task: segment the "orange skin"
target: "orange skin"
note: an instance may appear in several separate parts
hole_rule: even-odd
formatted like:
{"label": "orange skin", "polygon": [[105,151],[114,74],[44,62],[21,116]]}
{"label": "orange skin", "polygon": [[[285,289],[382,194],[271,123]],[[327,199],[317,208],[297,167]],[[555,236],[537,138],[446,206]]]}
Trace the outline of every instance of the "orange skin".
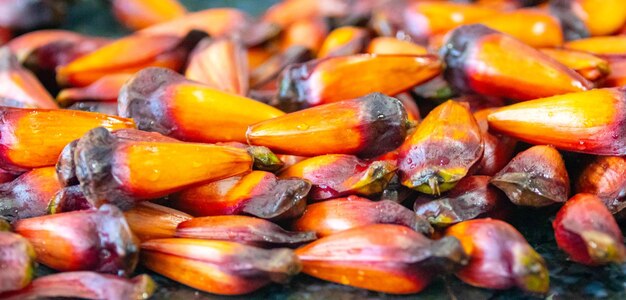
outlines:
{"label": "orange skin", "polygon": [[304,209],[305,198],[309,191],[311,185],[303,181],[290,179],[286,180],[277,178],[274,174],[262,171],[254,171],[245,175],[232,177],[187,189],[172,196],[172,206],[196,216],[207,216],[241,214],[248,214],[268,219],[291,218],[300,215]]}
{"label": "orange skin", "polygon": [[478,22],[493,29],[510,35],[530,46],[535,47],[558,47],[562,45],[564,40],[559,20],[547,13],[539,10],[531,9],[522,9],[509,12],[501,13]]}
{"label": "orange skin", "polygon": [[[85,196],[92,203],[111,202],[124,209],[132,208],[137,202],[162,197],[195,185],[209,182],[244,173],[251,170],[253,158],[246,150],[232,147],[203,144],[164,141],[160,140],[135,140],[118,137],[100,127],[87,132],[77,143],[74,154],[75,173]],[[172,172],[174,167],[178,172]]]}
{"label": "orange skin", "polygon": [[[231,141],[246,142],[246,131],[249,125],[285,115],[282,111],[251,99],[195,84],[190,83],[172,86],[167,91],[171,98],[165,100],[169,114],[173,122],[178,125],[173,137],[189,141],[204,142],[226,142]],[[210,116],[198,114],[199,111],[206,111]],[[214,127],[216,130],[206,130]]]}
{"label": "orange skin", "polygon": [[296,21],[285,29],[282,35],[280,46],[280,50],[284,51],[293,46],[303,46],[309,49],[314,53],[317,53],[328,33],[328,26],[323,19],[317,18],[311,18]]}
{"label": "orange skin", "polygon": [[[396,99],[376,93],[357,99],[327,104],[294,112],[249,126],[246,135],[248,143],[254,145],[265,146],[278,153],[302,156],[312,156],[328,154],[353,154],[362,157],[374,157],[394,149],[401,144],[405,137],[408,126],[406,112],[401,102]],[[309,144],[310,140],[316,140],[316,145]]]}
{"label": "orange skin", "polygon": [[[289,89],[291,85],[301,90],[302,95],[296,95],[299,100],[312,106],[361,97],[373,92],[379,92],[386,95],[395,95],[436,76],[441,72],[441,63],[437,57],[432,55],[415,56],[407,55],[362,55],[356,55],[330,58],[311,61],[304,64],[294,66],[283,74],[282,89]],[[306,75],[299,74],[294,78],[287,72],[296,69],[306,70]],[[289,98],[290,95],[280,94],[279,97]],[[394,78],[394,80],[380,80],[380,78]]]}
{"label": "orange skin", "polygon": [[[139,129],[158,132],[182,140],[196,142],[212,143],[217,142],[238,142],[247,143],[246,132],[248,125],[285,115],[282,111],[252,99],[218,90],[186,79],[175,72],[159,68],[148,68],[136,74],[123,88],[118,98],[120,115],[131,117],[137,121]],[[159,82],[153,81],[153,76],[158,76]]]}
{"label": "orange skin", "polygon": [[132,231],[139,240],[143,242],[148,240],[174,237],[178,225],[183,222],[192,219],[192,216],[174,209],[149,202],[143,202],[124,213],[125,218]]}
{"label": "orange skin", "polygon": [[626,120],[626,103],[624,91],[618,88],[607,88],[550,97],[519,103],[501,108],[488,116],[489,127],[493,130],[532,144],[554,145],[557,149],[599,155],[626,155],[626,133],[622,127]]}
{"label": "orange skin", "polygon": [[483,153],[483,142],[480,129],[469,109],[464,105],[450,100],[433,109],[399,148],[398,166],[401,181],[404,186],[429,194],[437,195],[454,187],[457,181],[466,176],[472,166],[479,161]]}
{"label": "orange skin", "polygon": [[[472,37],[463,51],[462,57],[455,57],[454,50],[447,51],[446,60],[450,68],[446,75],[448,79],[454,81],[464,81],[456,86],[463,91],[470,90],[481,95],[504,97],[521,101],[591,89],[593,85],[577,73],[537,50],[516,39],[479,25],[475,25],[467,27],[462,27],[454,31],[448,42],[458,48],[461,39],[468,39],[466,32],[471,32]],[[456,77],[465,77],[462,79]]]}
{"label": "orange skin", "polygon": [[[421,265],[421,259],[428,259],[428,255],[420,255],[422,251],[427,251],[436,243],[404,226],[385,224],[374,224],[343,231],[320,239],[296,250],[296,253],[302,262],[303,266],[302,272],[314,277],[333,282],[365,289],[393,294],[409,294],[421,292],[430,282],[434,274],[439,275],[446,272],[436,267],[430,268]],[[465,256],[456,241],[451,252],[456,253],[463,260]],[[452,258],[450,264],[459,263]]]}
{"label": "orange skin", "polygon": [[429,235],[432,233],[432,229],[425,220],[418,219],[414,212],[397,203],[391,201],[385,200],[377,202],[355,196],[348,196],[350,197],[330,200],[308,205],[306,210],[303,215],[294,222],[292,227],[298,231],[312,231],[316,233],[318,237],[325,237],[346,230],[371,224],[394,224],[403,225],[424,234]]}
{"label": "orange skin", "polygon": [[95,70],[73,75],[66,79],[57,77],[57,81],[60,82],[67,80],[66,85],[78,87],[84,87],[89,85],[106,76],[120,74],[131,75],[136,73],[145,68],[152,67],[159,67],[174,70],[180,70],[183,65],[183,53],[179,51],[172,52],[167,52],[159,55],[153,59],[142,64],[124,67],[116,70]]}
{"label": "orange skin", "polygon": [[179,224],[176,230],[176,237],[201,239],[210,240],[221,240],[237,242],[251,245],[266,246],[272,247],[281,245],[290,246],[294,246],[315,240],[316,236],[313,231],[295,232],[287,231],[270,221],[264,219],[245,216],[232,215],[228,216],[214,216],[194,218]]}
{"label": "orange skin", "polygon": [[421,1],[410,4],[404,14],[404,19],[411,34],[418,39],[422,39],[433,35],[445,33],[459,26],[474,23],[498,15],[501,11],[489,7],[472,4],[453,3],[433,1]]}
{"label": "orange skin", "polygon": [[318,58],[323,58],[337,56],[352,55],[360,52],[365,46],[369,38],[369,34],[366,29],[352,26],[346,26],[337,28],[330,32],[322,44],[317,55]]}
{"label": "orange skin", "polygon": [[191,55],[185,71],[185,77],[191,80],[200,82],[216,88],[222,91],[245,96],[248,91],[249,74],[248,73],[247,58],[245,50],[241,44],[232,40],[225,39],[214,41],[207,38],[197,45]]}
{"label": "orange skin", "polygon": [[65,146],[74,140],[79,138],[89,130],[101,126],[111,130],[130,128],[134,128],[134,122],[130,119],[89,112],[62,110],[34,109],[21,109],[4,107],[0,109],[0,115],[2,115],[2,122],[0,122],[0,144],[1,167],[6,170],[17,171],[55,165],[59,155]]}
{"label": "orange skin", "polygon": [[175,199],[174,206],[195,216],[203,216],[228,215],[237,213],[245,203],[257,194],[261,193],[268,183],[275,177],[270,173],[259,171],[254,171],[243,176],[239,176],[231,177],[199,186],[190,188],[175,195]]}
{"label": "orange skin", "polygon": [[543,48],[545,49],[540,49],[540,51],[579,73],[588,80],[595,81],[612,73],[609,67],[609,62],[606,60],[588,53],[573,50],[550,48]]}
{"label": "orange skin", "polygon": [[[59,70],[60,74],[78,72],[84,72],[92,70],[105,70],[138,64],[144,61],[147,61],[164,52],[175,47],[180,41],[180,37],[164,35],[149,35],[133,34],[115,41],[107,45],[88,55],[74,61]],[[137,47],[141,47],[142,51],[131,56],[118,54],[122,53],[132,53]],[[109,58],[107,62],[100,61],[103,57]],[[116,59],[112,62],[110,58]]]}
{"label": "orange skin", "polygon": [[239,10],[231,8],[214,8],[186,14],[184,17],[175,19],[170,21],[157,24],[138,31],[138,33],[148,35],[159,35],[174,36],[181,38],[188,34],[193,29],[206,32],[210,36],[216,38],[229,36],[245,29],[250,25],[249,16]]}
{"label": "orange skin", "polygon": [[576,193],[589,193],[598,196],[612,213],[616,213],[622,210],[625,206],[623,202],[623,196],[626,191],[626,158],[618,156],[598,156],[589,164],[583,169],[575,186]]}
{"label": "orange skin", "polygon": [[487,108],[477,111],[473,114],[481,130],[481,134],[484,145],[484,152],[482,157],[478,163],[476,170],[476,175],[483,175],[492,176],[502,169],[510,160],[513,156],[517,142],[517,141],[509,137],[489,131],[489,128],[487,119],[488,115],[496,111],[498,108]]}
{"label": "orange skin", "polygon": [[620,0],[573,0],[573,10],[585,24],[592,36],[598,36],[609,35],[619,30],[626,22],[626,3]]}
{"label": "orange skin", "polygon": [[357,263],[359,262],[350,262],[344,265],[339,263],[322,261],[309,261],[303,258],[303,273],[328,281],[364,289],[391,294],[411,294],[418,293],[425,289],[431,282],[428,274],[414,270],[410,267],[406,267],[395,265],[378,269],[371,266],[371,262]]}
{"label": "orange skin", "polygon": [[344,155],[336,154],[319,156],[304,160],[284,170],[280,174],[280,178],[286,178],[295,177],[309,180],[313,185],[310,195],[311,199],[317,201],[355,194],[365,196],[377,194],[383,191],[395,173],[396,168],[395,161],[385,160],[364,161],[350,155]]}
{"label": "orange skin", "polygon": [[491,183],[505,192],[510,200],[516,205],[525,206],[540,207],[567,201],[569,195],[570,185],[569,177],[563,160],[560,154],[553,146],[534,146],[524,151],[517,154],[503,169],[493,176]]}
{"label": "orange skin", "polygon": [[[251,169],[252,159],[247,151],[231,147],[216,146],[207,144],[156,142],[122,142],[116,148],[112,163],[113,167],[112,172],[115,179],[124,183],[122,187],[126,193],[142,199],[152,199],[164,196],[195,184],[205,183],[244,173]],[[176,172],[171,172],[173,166],[176,166]]]}
{"label": "orange skin", "polygon": [[80,88],[69,88],[61,90],[56,99],[58,103],[64,106],[68,106],[74,103],[82,101],[107,101],[112,102],[116,101],[120,90],[125,83],[133,76],[130,74],[121,73],[121,74],[106,75],[88,86]]}
{"label": "orange skin", "polygon": [[10,216],[19,219],[41,216],[47,214],[48,205],[51,199],[62,187],[57,179],[56,172],[54,167],[45,167],[31,170],[23,174],[11,182],[4,185],[0,188],[0,198],[3,203],[3,215]]}
{"label": "orange skin", "polygon": [[612,263],[620,264],[626,261],[626,248],[623,242],[623,235],[617,223],[611,213],[596,195],[582,193],[574,196],[566,202],[564,206],[559,210],[553,223],[556,241],[559,247],[568,254],[573,261],[583,264],[594,266]]}
{"label": "orange skin", "polygon": [[142,264],[149,269],[164,276],[181,283],[206,292],[223,295],[240,295],[250,293],[270,283],[278,278],[285,279],[299,272],[301,264],[291,250],[285,249],[266,250],[233,242],[200,240],[180,238],[174,239],[163,239],[147,241],[142,244]]}
{"label": "orange skin", "polygon": [[607,58],[626,56],[626,36],[621,35],[619,36],[602,36],[576,40],[565,43],[564,46],[567,49],[591,53],[603,57],[609,57]]}
{"label": "orange skin", "polygon": [[409,41],[402,40],[392,37],[376,37],[371,40],[366,50],[366,53],[382,55],[424,55],[428,53],[427,49],[419,45]]}
{"label": "orange skin", "polygon": [[[134,34],[129,36],[119,39],[92,52],[76,59],[64,66],[59,67],[57,71],[57,80],[63,84],[70,84],[74,86],[85,86],[93,83],[104,76],[116,73],[134,73],[144,68],[152,66],[174,66],[174,60],[173,53],[167,53],[177,47],[181,40],[180,37],[164,35],[154,35]],[[142,51],[137,51],[137,49],[142,49]],[[128,55],[128,53],[133,53],[133,55]]]}
{"label": "orange skin", "polygon": [[461,222],[448,228],[445,234],[459,239],[466,253],[470,255],[469,264],[456,273],[456,276],[464,282],[473,286],[492,289],[507,289],[513,287],[517,287],[525,291],[537,293],[546,293],[549,288],[549,281],[548,272],[543,259],[527,242],[521,234],[512,226],[502,221],[487,218]]}
{"label": "orange skin", "polygon": [[6,98],[3,102],[9,100],[8,104],[1,104],[7,106],[12,106],[30,108],[37,108],[52,109],[59,108],[50,95],[35,76],[29,71],[21,66],[21,65],[7,47],[0,50],[0,83],[0,98]]}
{"label": "orange skin", "polygon": [[14,225],[15,232],[28,239],[35,249],[37,261],[53,269],[60,271],[73,271],[88,270],[124,276],[130,275],[134,271],[137,261],[139,244],[129,228],[121,212],[116,207],[109,205],[104,205],[97,209],[77,211],[36,217],[17,221]]}
{"label": "orange skin", "polygon": [[185,8],[176,0],[163,0],[159,1],[141,0],[114,0],[112,3],[113,12],[118,21],[131,30],[138,30],[160,23],[172,20],[184,16],[187,12]]}

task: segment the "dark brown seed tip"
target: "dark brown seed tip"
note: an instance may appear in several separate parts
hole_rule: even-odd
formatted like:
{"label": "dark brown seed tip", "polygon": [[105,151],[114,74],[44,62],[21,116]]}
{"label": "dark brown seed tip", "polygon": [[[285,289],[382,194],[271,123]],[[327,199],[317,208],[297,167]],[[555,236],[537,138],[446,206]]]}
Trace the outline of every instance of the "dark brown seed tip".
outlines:
{"label": "dark brown seed tip", "polygon": [[589,30],[581,18],[575,13],[574,6],[575,1],[567,0],[553,0],[549,2],[549,12],[560,21],[564,37],[568,41],[586,38],[591,36]]}
{"label": "dark brown seed tip", "polygon": [[74,154],[79,140],[74,140],[63,148],[56,165],[56,171],[58,179],[62,186],[70,186],[79,184],[78,178],[76,176],[76,169],[74,159]]}
{"label": "dark brown seed tip", "polygon": [[136,74],[124,85],[120,91],[118,99],[118,112],[120,116],[133,118],[137,125],[137,129],[156,132],[166,135],[170,134],[174,126],[164,114],[164,103],[155,98],[161,97],[167,87],[173,84],[187,80],[183,76],[169,69],[154,67],[144,69]]}
{"label": "dark brown seed tip", "polygon": [[76,168],[76,174],[85,197],[92,203],[99,204],[110,201],[123,209],[127,209],[133,206],[133,199],[124,193],[112,175],[113,153],[115,146],[119,140],[103,127],[99,127],[92,130],[85,134],[78,142],[76,148],[74,157]]}
{"label": "dark brown seed tip", "polygon": [[255,197],[245,204],[242,212],[265,219],[289,219],[298,217],[303,213],[306,207],[306,200],[312,185],[309,181],[295,178],[289,179],[281,179],[276,182],[276,185],[269,189],[264,193]]}
{"label": "dark brown seed tip", "polygon": [[405,141],[410,124],[408,121],[406,110],[400,100],[378,93],[371,93],[362,98],[365,105],[364,124],[368,124],[367,132],[364,136],[364,145],[370,145],[357,154],[358,157],[369,158],[377,156],[393,150],[400,146]]}
{"label": "dark brown seed tip", "polygon": [[466,74],[465,65],[468,53],[467,49],[481,38],[487,35],[499,33],[499,32],[480,24],[473,24],[459,27],[451,32],[440,51],[440,55],[445,62],[446,66],[444,73],[445,78],[458,92],[465,93],[471,93],[473,92],[469,86],[469,81]]}

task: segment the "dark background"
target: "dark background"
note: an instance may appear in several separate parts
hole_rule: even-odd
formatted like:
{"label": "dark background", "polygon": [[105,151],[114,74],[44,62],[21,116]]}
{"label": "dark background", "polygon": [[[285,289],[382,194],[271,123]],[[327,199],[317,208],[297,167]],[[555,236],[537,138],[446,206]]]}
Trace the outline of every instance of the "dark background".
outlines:
{"label": "dark background", "polygon": [[[371,292],[325,282],[301,274],[286,285],[271,285],[250,295],[235,297],[219,296],[201,292],[181,285],[148,271],[139,269],[138,273],[147,272],[157,281],[159,288],[153,299],[261,299],[265,300],[280,299],[409,299],[524,299],[533,297],[514,290],[504,291],[494,291],[475,288],[464,284],[452,276],[438,279],[428,288],[420,294],[405,296],[394,296]],[[554,214],[554,207],[540,210],[522,210],[511,221],[547,261],[551,276],[551,289],[547,299],[587,299],[592,298],[615,299],[626,299],[626,265],[591,268],[569,262],[564,254],[558,250],[554,241],[551,225],[551,219]],[[77,0],[68,15],[64,28],[87,34],[114,37],[130,33],[117,23],[110,12],[104,0]],[[179,0],[193,11],[213,7],[236,7],[255,15],[260,14],[277,0]],[[39,275],[51,272],[43,267],[38,270]]]}

